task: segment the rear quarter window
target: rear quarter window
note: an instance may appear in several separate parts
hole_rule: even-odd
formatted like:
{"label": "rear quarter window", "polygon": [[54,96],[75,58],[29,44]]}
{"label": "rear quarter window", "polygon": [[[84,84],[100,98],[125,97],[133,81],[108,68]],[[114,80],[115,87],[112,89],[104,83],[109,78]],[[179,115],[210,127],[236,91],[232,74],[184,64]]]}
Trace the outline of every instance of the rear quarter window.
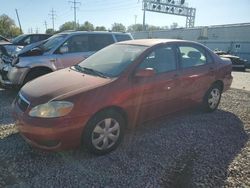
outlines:
{"label": "rear quarter window", "polygon": [[125,34],[115,34],[115,37],[118,43],[119,42],[128,40],[132,40],[132,39],[129,35]]}

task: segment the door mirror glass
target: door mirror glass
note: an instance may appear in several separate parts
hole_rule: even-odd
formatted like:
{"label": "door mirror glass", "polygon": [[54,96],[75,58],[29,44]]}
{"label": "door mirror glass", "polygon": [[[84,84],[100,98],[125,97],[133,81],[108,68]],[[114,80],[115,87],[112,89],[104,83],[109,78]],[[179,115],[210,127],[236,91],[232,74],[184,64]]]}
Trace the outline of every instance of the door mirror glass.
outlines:
{"label": "door mirror glass", "polygon": [[135,77],[151,77],[155,75],[156,73],[154,69],[152,68],[147,68],[145,69],[141,69],[137,70],[136,74],[135,72]]}
{"label": "door mirror glass", "polygon": [[69,52],[69,48],[66,46],[62,46],[61,48],[60,46],[59,52],[62,54],[68,53]]}
{"label": "door mirror glass", "polygon": [[38,56],[43,54],[43,51],[39,48],[36,47],[27,52],[27,55],[32,56]]}

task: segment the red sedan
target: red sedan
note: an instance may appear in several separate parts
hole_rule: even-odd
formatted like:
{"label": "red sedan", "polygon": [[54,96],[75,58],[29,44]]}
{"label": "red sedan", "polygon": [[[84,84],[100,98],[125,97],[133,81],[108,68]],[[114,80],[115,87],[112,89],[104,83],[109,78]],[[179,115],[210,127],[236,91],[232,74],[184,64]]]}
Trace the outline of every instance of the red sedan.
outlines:
{"label": "red sedan", "polygon": [[98,154],[105,154],[115,149],[122,140],[125,128],[137,125],[142,122],[197,105],[201,105],[205,111],[211,112],[217,109],[221,97],[221,93],[229,88],[232,81],[230,60],[222,59],[204,46],[194,42],[178,40],[147,39],[143,40],[126,41],[108,46],[82,62],[72,67],[43,76],[28,83],[21,90],[13,103],[13,110],[20,133],[27,142],[36,147],[47,150],[58,150],[77,147],[83,144],[92,152]]}

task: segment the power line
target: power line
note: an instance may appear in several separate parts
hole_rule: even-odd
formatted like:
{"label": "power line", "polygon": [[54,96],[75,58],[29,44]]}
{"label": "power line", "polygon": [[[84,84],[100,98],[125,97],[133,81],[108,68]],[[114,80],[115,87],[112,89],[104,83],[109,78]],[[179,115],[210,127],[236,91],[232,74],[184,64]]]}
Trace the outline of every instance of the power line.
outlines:
{"label": "power line", "polygon": [[81,2],[78,2],[75,0],[74,1],[70,1],[68,2],[73,4],[73,7],[72,7],[74,10],[74,29],[76,30],[77,29],[76,16],[76,9],[80,8],[76,5],[81,5]]}
{"label": "power line", "polygon": [[82,12],[99,12],[105,10],[103,9],[108,9],[108,13],[110,12],[117,11],[121,11],[121,9],[131,9],[141,7],[137,5],[118,6],[114,5],[113,6],[105,7],[99,7],[95,9],[89,9],[79,10]]}
{"label": "power line", "polygon": [[56,14],[55,13],[54,9],[52,8],[53,9],[49,12],[52,12],[48,15],[51,16],[52,23],[53,29],[54,32],[54,23]]}

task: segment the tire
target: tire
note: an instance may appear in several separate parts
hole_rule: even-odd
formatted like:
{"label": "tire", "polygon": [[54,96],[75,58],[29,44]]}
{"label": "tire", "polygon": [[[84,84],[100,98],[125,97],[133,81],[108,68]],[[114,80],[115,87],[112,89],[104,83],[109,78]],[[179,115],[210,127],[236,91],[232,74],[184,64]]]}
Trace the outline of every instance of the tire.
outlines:
{"label": "tire", "polygon": [[104,111],[97,114],[87,123],[86,128],[83,134],[83,141],[84,145],[88,150],[89,151],[94,154],[101,155],[108,153],[116,149],[123,139],[124,135],[125,123],[125,121],[121,114],[118,113],[112,110],[106,110],[108,111]]}
{"label": "tire", "polygon": [[206,93],[203,100],[203,107],[204,111],[208,112],[212,112],[216,110],[217,109],[220,102],[222,91],[222,87],[217,84],[213,84],[215,85],[212,85]]}
{"label": "tire", "polygon": [[23,82],[23,85],[22,86],[26,84],[28,82],[36,78],[49,73],[51,72],[44,70],[39,70],[41,71],[37,70],[33,70],[27,74]]}

